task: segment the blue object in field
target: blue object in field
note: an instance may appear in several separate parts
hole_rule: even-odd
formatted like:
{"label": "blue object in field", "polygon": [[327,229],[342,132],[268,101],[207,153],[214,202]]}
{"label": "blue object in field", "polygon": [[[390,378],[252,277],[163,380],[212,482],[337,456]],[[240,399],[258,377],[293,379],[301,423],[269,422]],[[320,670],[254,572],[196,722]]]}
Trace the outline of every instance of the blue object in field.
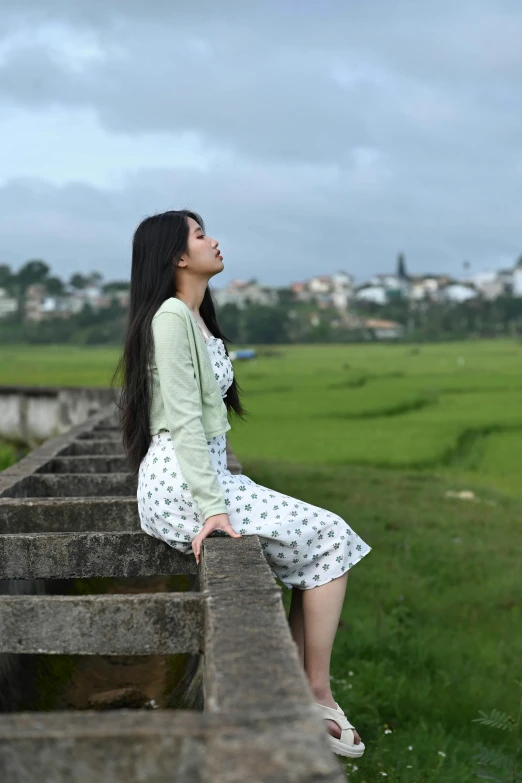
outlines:
{"label": "blue object in field", "polygon": [[236,358],[240,359],[244,359],[255,358],[256,354],[256,351],[252,349],[245,349],[243,350],[238,350],[234,353],[236,353]]}

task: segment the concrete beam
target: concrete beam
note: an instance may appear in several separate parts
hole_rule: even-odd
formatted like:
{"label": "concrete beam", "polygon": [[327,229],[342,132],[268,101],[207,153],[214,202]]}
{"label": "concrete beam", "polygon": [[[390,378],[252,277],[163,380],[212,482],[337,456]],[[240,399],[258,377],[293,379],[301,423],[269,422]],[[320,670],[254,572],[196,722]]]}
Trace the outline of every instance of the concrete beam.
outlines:
{"label": "concrete beam", "polygon": [[64,596],[0,596],[0,653],[33,653],[96,655],[146,655],[188,653],[202,654],[204,642],[204,600],[200,594],[188,592],[184,593],[166,593]]}
{"label": "concrete beam", "polygon": [[36,473],[71,474],[104,473],[120,473],[128,471],[128,465],[125,456],[121,455],[109,455],[103,456],[86,455],[74,457],[58,457],[54,458],[37,470]]}
{"label": "concrete beam", "polygon": [[197,564],[193,554],[185,555],[162,541],[151,536],[140,530],[135,532],[40,533],[0,535],[0,579],[60,579],[106,577],[132,577],[162,575],[197,574]]}
{"label": "concrete beam", "polygon": [[126,473],[115,473],[113,474],[94,474],[90,475],[68,474],[55,475],[51,474],[38,474],[27,476],[14,483],[0,495],[3,497],[27,498],[48,497],[76,497],[99,496],[136,496],[137,490],[137,477]]}
{"label": "concrete beam", "polygon": [[128,531],[141,529],[136,497],[97,497],[93,498],[42,498],[32,499],[10,498],[0,498],[0,534],[49,532]]}
{"label": "concrete beam", "polygon": [[209,596],[206,625],[204,688],[206,710],[236,714],[253,709],[270,710],[279,704],[302,711],[315,699],[300,663],[296,645],[291,635],[281,596],[282,591],[268,565],[257,535],[249,535],[237,540],[220,537],[204,540],[200,579],[202,594]]}
{"label": "concrete beam", "polygon": [[11,783],[32,783],[36,780],[57,783],[142,783],[147,780],[156,783],[284,783],[341,783],[346,780],[342,767],[327,745],[326,735],[317,728],[319,720],[308,710],[298,716],[283,709],[278,715],[263,716],[246,712],[240,717],[202,713],[186,710],[161,710],[147,711],[123,709],[101,713],[96,711],[41,713],[25,712],[0,716],[0,778]]}

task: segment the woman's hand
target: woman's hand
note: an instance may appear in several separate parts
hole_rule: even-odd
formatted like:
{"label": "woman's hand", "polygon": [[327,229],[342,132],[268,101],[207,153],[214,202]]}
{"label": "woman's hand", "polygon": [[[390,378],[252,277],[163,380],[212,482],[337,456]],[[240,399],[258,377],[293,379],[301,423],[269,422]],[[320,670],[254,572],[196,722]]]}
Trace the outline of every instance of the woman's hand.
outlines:
{"label": "woman's hand", "polygon": [[192,541],[192,546],[198,566],[200,561],[200,554],[202,542],[205,538],[209,536],[214,530],[218,529],[223,531],[231,537],[235,538],[242,537],[242,534],[236,532],[232,527],[227,513],[220,513],[209,517],[205,522],[201,531]]}

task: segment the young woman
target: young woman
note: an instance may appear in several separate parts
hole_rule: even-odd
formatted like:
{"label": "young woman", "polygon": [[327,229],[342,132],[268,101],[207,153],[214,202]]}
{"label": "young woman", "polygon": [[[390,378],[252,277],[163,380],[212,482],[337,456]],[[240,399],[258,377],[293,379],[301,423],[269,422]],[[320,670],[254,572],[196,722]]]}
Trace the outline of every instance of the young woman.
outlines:
{"label": "young woman", "polygon": [[226,432],[231,428],[226,414],[233,411],[243,419],[245,412],[239,397],[239,390],[208,286],[209,280],[223,270],[223,260],[216,240],[205,234],[202,218],[192,211],[169,211],[146,218],[136,229],[133,240],[129,319],[120,370],[122,378],[121,421],[123,440],[131,467],[138,475],[138,506],[142,529],[185,554],[193,554],[199,564],[203,540],[215,530],[236,539],[244,535],[257,535],[272,573],[292,592],[289,625],[322,718],[326,719],[333,751],[342,755],[361,756],[365,748],[359,736],[332,696],[329,673],[331,652],[344,600],[349,569],[372,550],[340,516],[258,484],[244,474],[233,474],[227,469]]}

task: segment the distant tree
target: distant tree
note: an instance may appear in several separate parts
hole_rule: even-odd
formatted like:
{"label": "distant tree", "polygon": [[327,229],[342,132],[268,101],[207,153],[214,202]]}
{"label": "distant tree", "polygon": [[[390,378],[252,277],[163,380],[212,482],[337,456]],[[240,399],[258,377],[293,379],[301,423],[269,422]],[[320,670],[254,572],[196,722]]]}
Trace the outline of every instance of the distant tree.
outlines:
{"label": "distant tree", "polygon": [[522,268],[522,255],[521,253],[515,263],[515,267],[518,268]]}
{"label": "distant tree", "polygon": [[14,282],[15,277],[11,269],[8,265],[0,265],[0,288],[4,288],[9,292],[11,292]]}
{"label": "distant tree", "polygon": [[264,344],[285,343],[287,340],[287,333],[289,322],[287,308],[267,306],[254,303],[246,307],[243,314],[242,322],[244,338],[244,342],[251,342],[255,344]]}
{"label": "distant tree", "polygon": [[276,292],[278,299],[278,304],[284,307],[289,306],[295,302],[295,297],[294,293],[292,289],[288,287],[278,288]]}
{"label": "distant tree", "polygon": [[402,252],[398,254],[397,263],[397,277],[403,280],[408,278],[408,274],[407,274],[405,258]]}
{"label": "distant tree", "polygon": [[130,281],[114,281],[106,284],[102,287],[103,293],[108,294],[119,291],[127,291],[130,286]]}
{"label": "distant tree", "polygon": [[50,277],[44,281],[45,286],[47,293],[51,296],[62,296],[64,293],[64,283],[60,278],[56,277]]}
{"label": "distant tree", "polygon": [[86,277],[78,273],[75,273],[70,277],[69,284],[71,287],[77,290],[81,290],[85,289],[88,285],[90,280]]}
{"label": "distant tree", "polygon": [[15,276],[15,283],[20,293],[21,294],[25,292],[28,286],[35,284],[40,284],[45,283],[50,271],[48,264],[41,260],[35,259],[27,262],[19,269]]}

